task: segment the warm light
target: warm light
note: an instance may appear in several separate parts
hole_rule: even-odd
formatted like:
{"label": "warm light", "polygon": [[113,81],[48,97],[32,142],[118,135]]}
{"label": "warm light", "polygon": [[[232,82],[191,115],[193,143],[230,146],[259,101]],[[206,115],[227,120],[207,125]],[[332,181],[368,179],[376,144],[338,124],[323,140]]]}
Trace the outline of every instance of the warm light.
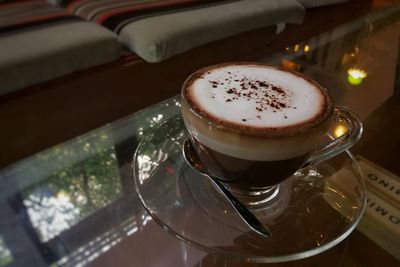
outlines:
{"label": "warm light", "polygon": [[300,47],[297,43],[294,47],[294,51],[297,52],[298,52]]}
{"label": "warm light", "polygon": [[286,47],[285,50],[288,51],[290,50],[290,47]]}
{"label": "warm light", "polygon": [[352,68],[347,71],[348,75],[348,82],[353,85],[358,85],[362,83],[363,79],[367,77],[367,73],[360,69]]}
{"label": "warm light", "polygon": [[305,50],[303,51],[307,53],[310,49],[310,46],[309,45],[305,45],[303,50]]}
{"label": "warm light", "polygon": [[339,126],[336,126],[333,132],[335,138],[338,138],[346,133],[348,129],[346,129],[348,128],[342,125],[337,125]]}
{"label": "warm light", "polygon": [[300,69],[300,65],[290,60],[286,59],[282,59],[282,60],[281,64],[284,69],[289,70],[294,70],[296,71]]}

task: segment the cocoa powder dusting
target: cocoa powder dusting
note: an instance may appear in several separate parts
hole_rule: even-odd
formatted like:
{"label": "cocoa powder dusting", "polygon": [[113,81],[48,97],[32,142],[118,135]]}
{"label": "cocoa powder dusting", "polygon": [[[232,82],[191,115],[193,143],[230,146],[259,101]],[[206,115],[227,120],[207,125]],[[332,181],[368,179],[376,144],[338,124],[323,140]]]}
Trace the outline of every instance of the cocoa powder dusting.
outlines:
{"label": "cocoa powder dusting", "polygon": [[[225,102],[229,102],[236,101],[242,99],[249,101],[252,100],[257,104],[255,108],[257,112],[262,112],[269,109],[274,113],[290,107],[290,96],[288,92],[282,88],[264,80],[251,80],[246,77],[240,78],[232,78],[238,75],[229,75],[229,78],[224,79],[225,83],[214,80],[209,80],[209,82],[213,88],[222,87],[227,94],[231,95],[233,97],[225,98]],[[243,118],[242,121],[246,121],[253,118]],[[258,115],[254,118],[261,119],[261,115]],[[287,119],[286,113],[283,118]],[[211,98],[215,98],[214,94]],[[231,74],[231,71],[226,73]]]}

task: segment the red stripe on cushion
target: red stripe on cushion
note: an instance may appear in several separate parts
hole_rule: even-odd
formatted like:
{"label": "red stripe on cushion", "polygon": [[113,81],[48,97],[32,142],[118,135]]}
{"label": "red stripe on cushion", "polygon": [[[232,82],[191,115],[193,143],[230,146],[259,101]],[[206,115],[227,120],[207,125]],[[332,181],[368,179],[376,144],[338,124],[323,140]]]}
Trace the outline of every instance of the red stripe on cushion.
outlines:
{"label": "red stripe on cushion", "polygon": [[106,12],[100,16],[99,17],[96,21],[97,23],[101,24],[108,18],[114,15],[125,12],[140,10],[148,8],[156,7],[165,6],[183,3],[195,2],[195,0],[171,0],[167,1],[153,2],[149,3],[139,4],[132,7],[127,7],[114,9],[109,12]]}

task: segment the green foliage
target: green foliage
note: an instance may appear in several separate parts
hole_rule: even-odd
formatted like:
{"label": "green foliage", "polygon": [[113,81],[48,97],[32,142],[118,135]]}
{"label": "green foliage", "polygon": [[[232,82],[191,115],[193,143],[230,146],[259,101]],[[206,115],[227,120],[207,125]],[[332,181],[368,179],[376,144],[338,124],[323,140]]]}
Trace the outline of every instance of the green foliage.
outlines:
{"label": "green foliage", "polygon": [[[117,161],[116,160],[114,147],[106,134],[102,133],[94,138],[86,139],[79,139],[70,146],[59,146],[38,156],[50,172],[43,172],[43,170],[36,170],[38,175],[47,175],[37,183],[24,191],[25,199],[25,203],[32,212],[38,212],[40,216],[31,216],[43,221],[33,222],[34,226],[39,228],[40,235],[44,237],[48,235],[45,224],[49,228],[53,220],[62,213],[64,219],[69,227],[86,217],[97,210],[107,205],[116,199],[121,196],[122,191]],[[52,201],[48,200],[52,197]]]}
{"label": "green foliage", "polygon": [[13,261],[13,258],[10,251],[5,247],[4,241],[0,237],[0,266],[5,266],[9,264]]}

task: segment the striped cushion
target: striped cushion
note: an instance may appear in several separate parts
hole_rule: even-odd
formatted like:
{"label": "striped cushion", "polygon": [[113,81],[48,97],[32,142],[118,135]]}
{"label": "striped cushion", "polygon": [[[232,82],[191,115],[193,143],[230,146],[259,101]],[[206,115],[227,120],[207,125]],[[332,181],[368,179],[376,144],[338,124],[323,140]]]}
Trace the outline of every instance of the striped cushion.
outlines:
{"label": "striped cushion", "polygon": [[87,20],[93,21],[106,27],[119,35],[124,45],[147,61],[152,62],[157,62],[186,51],[203,44],[247,31],[279,23],[296,22],[301,22],[304,12],[304,7],[295,0],[62,0],[58,3],[66,7],[68,11]]}
{"label": "striped cushion", "polygon": [[41,27],[66,21],[79,20],[80,18],[68,12],[64,9],[51,6],[42,0],[26,1],[12,1],[0,3],[0,34],[5,33],[37,27]]}
{"label": "striped cushion", "polygon": [[81,70],[116,60],[120,57],[122,49],[115,35],[109,31],[93,23],[88,22],[68,12],[63,8],[51,6],[45,0],[33,0],[31,1],[8,1],[0,3],[0,94],[7,93],[36,83],[45,81]]}
{"label": "striped cushion", "polygon": [[174,13],[218,5],[219,4],[238,1],[238,0],[116,0],[97,1],[89,0],[76,1],[72,0],[65,0],[60,3],[67,7],[68,11],[81,17],[95,22],[104,26],[117,33],[119,33],[123,27],[132,22],[150,17],[158,16],[166,14]]}

